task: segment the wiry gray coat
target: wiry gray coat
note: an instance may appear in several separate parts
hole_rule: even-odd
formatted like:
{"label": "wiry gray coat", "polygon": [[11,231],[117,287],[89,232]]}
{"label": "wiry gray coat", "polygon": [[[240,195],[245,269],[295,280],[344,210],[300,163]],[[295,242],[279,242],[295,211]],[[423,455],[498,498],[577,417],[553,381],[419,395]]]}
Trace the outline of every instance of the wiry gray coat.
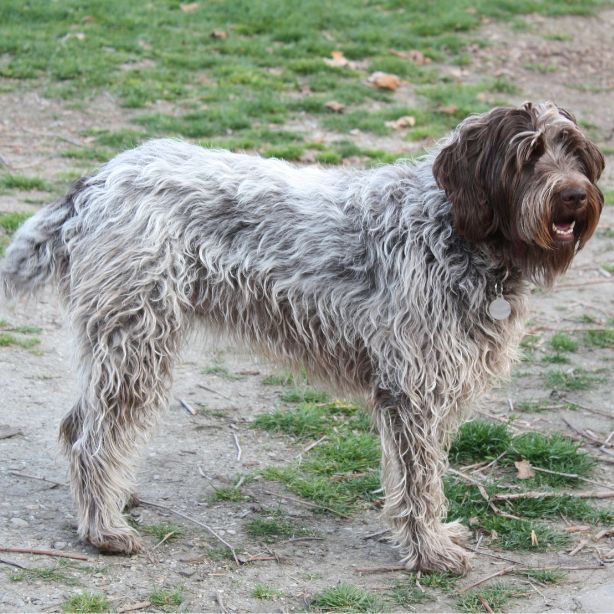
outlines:
{"label": "wiry gray coat", "polygon": [[[592,149],[594,168],[587,171],[580,155],[555,148],[562,127],[586,144],[569,115],[550,105],[499,110],[466,121],[441,149],[417,164],[400,163],[363,172],[294,167],[281,161],[208,150],[174,140],[156,140],[115,157],[95,176],[81,180],[64,199],[43,209],[21,227],[7,253],[2,275],[7,290],[29,292],[53,276],[66,302],[78,342],[81,396],[62,423],[62,437],[70,458],[71,484],[78,504],[81,535],[104,551],[137,552],[141,541],[121,516],[133,488],[133,456],[137,442],[148,434],[167,398],[172,368],[183,334],[199,320],[289,364],[301,365],[342,392],[366,399],[381,434],[385,512],[410,568],[466,571],[468,555],[459,543],[464,531],[458,523],[443,524],[447,509],[442,487],[449,441],[473,400],[494,378],[508,371],[525,313],[526,278],[549,280],[568,265],[577,245],[585,241],[594,229],[602,202],[594,183],[604,163]],[[572,211],[560,193],[571,185],[582,185],[587,193],[583,207],[574,207],[574,246],[562,245],[570,226],[559,211]],[[492,320],[487,306],[502,290],[513,311],[507,320]],[[543,147],[530,181],[516,176],[541,142]],[[508,203],[487,194],[510,182]],[[495,150],[515,150],[499,163]],[[525,130],[516,129],[516,114],[522,114]],[[544,225],[551,241],[544,246]]]}

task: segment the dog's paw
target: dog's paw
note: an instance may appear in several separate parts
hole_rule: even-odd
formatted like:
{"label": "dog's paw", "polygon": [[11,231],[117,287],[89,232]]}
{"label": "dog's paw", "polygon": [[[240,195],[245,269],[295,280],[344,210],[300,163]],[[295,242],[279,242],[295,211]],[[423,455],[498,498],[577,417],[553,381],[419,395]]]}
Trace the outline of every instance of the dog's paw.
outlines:
{"label": "dog's paw", "polygon": [[140,552],[143,548],[143,543],[139,535],[129,527],[125,529],[119,529],[102,533],[97,533],[95,536],[91,534],[87,536],[87,540],[102,553],[131,555]]}
{"label": "dog's paw", "polygon": [[[473,554],[450,539],[452,535],[444,537],[440,535],[436,542],[438,543],[432,543],[426,547],[415,551],[407,556],[404,560],[406,566],[409,570],[431,572],[448,572],[455,575],[466,575],[471,568],[470,560]],[[460,536],[463,534],[454,526],[453,531],[455,536]],[[444,525],[443,530],[449,534],[448,526]],[[458,523],[450,523],[456,525]]]}
{"label": "dog's paw", "polygon": [[471,531],[459,521],[455,521],[442,525],[449,538],[452,542],[460,546],[466,546],[469,542],[471,538]]}

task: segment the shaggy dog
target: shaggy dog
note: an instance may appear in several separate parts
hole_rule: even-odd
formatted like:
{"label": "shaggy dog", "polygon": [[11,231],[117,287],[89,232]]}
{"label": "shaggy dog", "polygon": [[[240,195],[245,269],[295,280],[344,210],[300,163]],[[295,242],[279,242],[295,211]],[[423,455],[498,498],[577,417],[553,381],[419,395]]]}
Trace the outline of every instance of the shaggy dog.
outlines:
{"label": "shaggy dog", "polygon": [[384,513],[402,550],[407,568],[465,573],[469,556],[460,543],[466,530],[457,522],[444,523],[447,508],[442,486],[450,440],[476,398],[511,366],[526,311],[527,281],[550,285],[594,232],[604,200],[596,184],[605,164],[601,153],[580,131],[572,115],[551,103],[529,104],[501,108],[465,120],[440,147],[418,163],[401,162],[367,171],[295,167],[281,161],[205,149],[174,140],[155,140],[117,156],[93,176],[79,180],[65,198],[39,211],[18,230],[3,265],[2,280],[6,293],[29,293],[53,278],[67,306],[78,347],[80,397],[62,421],[61,437],[70,460],[70,481],[79,511],[79,534],[104,552],[137,553],[141,540],[121,515],[133,489],[134,456],[165,406],[181,339],[193,325],[203,323],[289,365],[301,366],[342,393],[365,399],[381,435]]}

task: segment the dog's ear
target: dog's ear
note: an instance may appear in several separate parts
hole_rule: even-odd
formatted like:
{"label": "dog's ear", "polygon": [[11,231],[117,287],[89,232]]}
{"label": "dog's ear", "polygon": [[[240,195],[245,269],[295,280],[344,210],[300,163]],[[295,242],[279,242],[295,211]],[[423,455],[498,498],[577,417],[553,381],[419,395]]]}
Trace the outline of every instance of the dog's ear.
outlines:
{"label": "dog's ear", "polygon": [[503,191],[506,175],[516,170],[510,168],[510,142],[514,135],[534,129],[532,108],[519,108],[501,107],[483,115],[469,118],[462,123],[452,137],[452,141],[439,152],[433,164],[433,173],[438,186],[444,190],[453,207],[454,224],[457,232],[469,240],[475,242],[483,241],[497,231],[501,209],[508,207],[507,196]]}

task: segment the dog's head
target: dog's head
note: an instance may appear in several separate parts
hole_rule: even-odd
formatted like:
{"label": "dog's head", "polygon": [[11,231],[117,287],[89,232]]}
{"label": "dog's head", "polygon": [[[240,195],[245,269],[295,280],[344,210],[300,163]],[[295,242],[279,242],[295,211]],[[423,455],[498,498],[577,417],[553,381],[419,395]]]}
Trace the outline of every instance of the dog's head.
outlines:
{"label": "dog's head", "polygon": [[459,234],[471,242],[488,244],[509,264],[517,266],[532,279],[548,284],[568,267],[576,251],[582,247],[594,232],[603,206],[603,196],[596,184],[604,167],[604,158],[594,144],[580,131],[572,114],[548,102],[534,105],[526,102],[522,107],[500,107],[482,115],[468,118],[455,131],[450,142],[441,149],[434,162],[433,173],[440,188],[444,189],[453,206],[454,225]]}

